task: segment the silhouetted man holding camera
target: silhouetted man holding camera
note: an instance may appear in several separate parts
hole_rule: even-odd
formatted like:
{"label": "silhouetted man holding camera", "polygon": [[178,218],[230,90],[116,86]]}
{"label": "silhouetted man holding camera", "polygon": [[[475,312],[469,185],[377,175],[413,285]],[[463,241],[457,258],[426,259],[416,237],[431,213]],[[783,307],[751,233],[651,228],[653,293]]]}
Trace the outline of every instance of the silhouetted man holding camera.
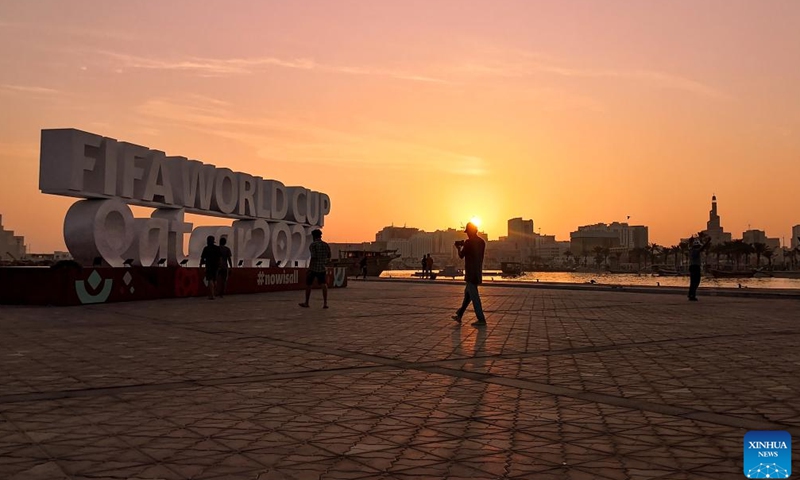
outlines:
{"label": "silhouetted man holding camera", "polygon": [[478,231],[477,227],[471,222],[467,224],[465,231],[468,237],[467,241],[456,241],[455,245],[458,250],[459,257],[465,259],[465,280],[466,284],[463,302],[452,319],[461,324],[462,317],[471,301],[478,321],[470,324],[475,327],[482,327],[486,325],[486,321],[482,307],[478,290],[478,286],[482,283],[482,270],[485,248],[485,242],[477,235]]}

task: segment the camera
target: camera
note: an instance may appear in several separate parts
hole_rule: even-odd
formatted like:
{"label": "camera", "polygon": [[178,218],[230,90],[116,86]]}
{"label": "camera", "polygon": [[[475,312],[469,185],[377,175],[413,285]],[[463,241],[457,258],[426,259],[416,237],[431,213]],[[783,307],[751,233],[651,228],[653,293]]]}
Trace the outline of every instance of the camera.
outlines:
{"label": "camera", "polygon": [[455,241],[454,244],[456,247],[461,248],[465,245],[465,240],[457,240],[459,241]]}

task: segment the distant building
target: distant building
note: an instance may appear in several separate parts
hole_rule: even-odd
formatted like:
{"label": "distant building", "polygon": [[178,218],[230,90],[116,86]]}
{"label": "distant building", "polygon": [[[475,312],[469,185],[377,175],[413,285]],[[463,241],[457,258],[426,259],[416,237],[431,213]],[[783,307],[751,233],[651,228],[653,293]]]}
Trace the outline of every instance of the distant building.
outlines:
{"label": "distant building", "polygon": [[[419,268],[419,262],[424,255],[430,254],[434,258],[435,266],[453,263],[458,260],[458,255],[454,245],[456,241],[468,238],[463,229],[454,229],[438,230],[434,232],[427,232],[417,228],[388,226],[376,233],[376,241],[371,243],[365,243],[366,248],[372,250],[395,250],[402,256],[398,263],[408,268]],[[488,235],[484,232],[479,232],[478,236],[488,242]]]}
{"label": "distant building", "polygon": [[729,242],[733,239],[731,233],[726,233],[721,225],[721,219],[717,212],[716,196],[713,194],[711,209],[709,213],[709,218],[706,229],[701,232],[708,236],[713,244],[720,244],[725,242]]}
{"label": "distant building", "polygon": [[585,256],[593,254],[595,247],[608,248],[620,247],[620,239],[617,231],[612,231],[607,224],[601,223],[593,225],[579,226],[578,230],[570,233],[570,249],[575,256]]}
{"label": "distant building", "polygon": [[570,233],[570,249],[574,255],[582,255],[593,252],[596,247],[609,248],[621,248],[628,250],[635,248],[643,248],[647,247],[649,240],[648,227],[641,225],[630,225],[626,223],[614,222],[610,224],[600,223],[594,225],[580,226],[577,231]]}
{"label": "distant building", "polygon": [[744,242],[752,245],[758,243],[767,245],[770,249],[776,250],[780,248],[780,238],[767,238],[765,231],[753,229],[745,231],[742,235],[742,238]]}
{"label": "distant building", "polygon": [[411,248],[411,256],[415,258],[422,258],[422,256],[429,254],[433,254],[434,238],[434,234],[429,232],[419,232],[410,237],[409,241]]}
{"label": "distant building", "polygon": [[524,242],[533,238],[534,230],[533,219],[524,220],[520,217],[508,219],[507,241]]}
{"label": "distant building", "polygon": [[408,227],[402,227],[388,226],[376,233],[376,242],[387,242],[391,240],[408,240],[416,234],[421,232],[420,229]]}
{"label": "distant building", "polygon": [[457,250],[453,247],[456,241],[465,239],[465,233],[460,230],[450,228],[445,230],[437,230],[432,233],[432,253],[444,258],[448,257],[452,259],[457,258]]}
{"label": "distant building", "polygon": [[800,248],[800,225],[796,225],[792,227],[792,236],[790,244],[792,248],[793,249]]}
{"label": "distant building", "polygon": [[26,255],[26,249],[23,236],[14,235],[14,231],[5,230],[2,224],[2,215],[0,215],[0,261],[18,261],[24,259]]}
{"label": "distant building", "polygon": [[73,260],[73,258],[69,252],[61,251],[56,251],[52,253],[28,253],[24,259],[36,263],[44,263],[51,262],[53,263],[64,260]]}
{"label": "distant building", "polygon": [[648,246],[649,240],[649,232],[647,226],[639,225],[630,225],[627,223],[614,222],[609,225],[610,230],[617,233],[620,241],[620,246],[630,250],[634,248],[644,248]]}

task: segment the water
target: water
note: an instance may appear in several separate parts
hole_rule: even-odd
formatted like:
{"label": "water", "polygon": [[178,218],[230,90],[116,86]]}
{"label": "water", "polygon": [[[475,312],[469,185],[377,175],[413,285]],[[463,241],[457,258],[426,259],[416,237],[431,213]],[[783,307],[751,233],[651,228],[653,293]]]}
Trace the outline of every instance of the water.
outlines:
{"label": "water", "polygon": [[[498,271],[496,275],[484,275],[484,282],[533,282],[562,283],[576,283],[583,284],[588,283],[592,280],[599,284],[612,285],[654,286],[665,286],[688,287],[690,277],[660,277],[649,274],[626,274],[567,272],[529,272],[519,277],[509,278],[503,278]],[[701,287],[739,288],[754,288],[777,289],[800,289],[800,279],[772,278],[716,278],[703,276]],[[381,278],[414,278],[414,270],[386,270],[381,274]],[[458,281],[464,277],[456,277]],[[450,279],[450,277],[438,277],[441,278]]]}

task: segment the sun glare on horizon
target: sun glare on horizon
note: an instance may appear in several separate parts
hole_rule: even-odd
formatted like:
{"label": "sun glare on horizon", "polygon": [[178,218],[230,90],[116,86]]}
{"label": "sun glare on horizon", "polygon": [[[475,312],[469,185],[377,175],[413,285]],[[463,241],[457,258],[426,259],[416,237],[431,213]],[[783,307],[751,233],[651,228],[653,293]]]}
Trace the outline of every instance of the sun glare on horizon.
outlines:
{"label": "sun glare on horizon", "polygon": [[482,222],[480,218],[476,216],[473,216],[470,220],[470,222],[480,229],[482,225]]}

